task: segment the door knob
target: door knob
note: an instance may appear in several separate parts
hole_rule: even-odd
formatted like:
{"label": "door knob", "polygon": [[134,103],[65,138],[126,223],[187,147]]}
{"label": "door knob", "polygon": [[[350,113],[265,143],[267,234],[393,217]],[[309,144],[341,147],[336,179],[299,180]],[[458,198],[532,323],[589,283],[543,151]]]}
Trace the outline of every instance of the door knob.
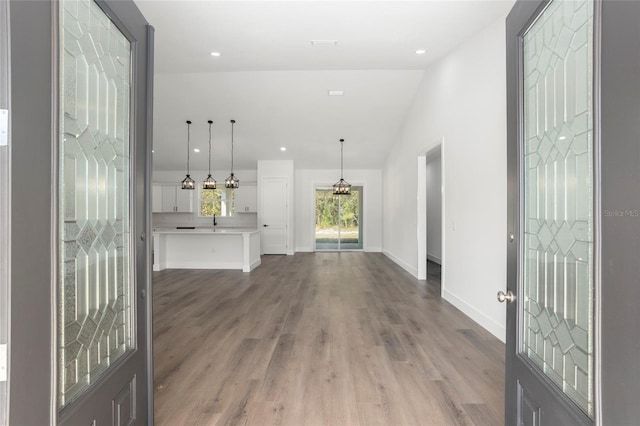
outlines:
{"label": "door knob", "polygon": [[513,303],[516,299],[516,296],[509,289],[506,294],[502,291],[497,292],[497,300],[501,303],[508,301],[509,303]]}
{"label": "door knob", "polygon": [[263,224],[263,227],[268,227],[268,224]]}

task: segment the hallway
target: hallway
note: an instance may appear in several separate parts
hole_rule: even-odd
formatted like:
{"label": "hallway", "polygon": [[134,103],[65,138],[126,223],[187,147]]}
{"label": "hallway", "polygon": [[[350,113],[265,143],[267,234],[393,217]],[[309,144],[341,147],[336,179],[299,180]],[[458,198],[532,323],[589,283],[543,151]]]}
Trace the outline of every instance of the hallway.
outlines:
{"label": "hallway", "polygon": [[418,281],[381,254],[354,252],[300,253],[293,256],[263,256],[262,265],[250,274],[220,270],[170,270],[154,273],[154,315],[155,425],[472,425],[502,425],[504,381],[504,345],[440,297],[440,285],[437,275],[430,274],[429,282]]}

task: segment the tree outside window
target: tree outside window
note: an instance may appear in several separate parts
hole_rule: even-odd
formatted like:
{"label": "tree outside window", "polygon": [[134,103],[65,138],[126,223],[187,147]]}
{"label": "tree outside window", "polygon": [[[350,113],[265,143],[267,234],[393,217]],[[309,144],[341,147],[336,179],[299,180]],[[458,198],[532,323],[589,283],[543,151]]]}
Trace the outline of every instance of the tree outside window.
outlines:
{"label": "tree outside window", "polygon": [[360,216],[360,194],[357,188],[352,187],[351,195],[334,195],[331,189],[316,189],[316,239],[320,234],[323,242],[337,240],[340,235],[344,242],[347,237],[358,241],[359,236]]}
{"label": "tree outside window", "polygon": [[199,188],[199,194],[200,198],[199,203],[200,206],[199,215],[203,217],[210,217],[214,215],[219,216],[233,216],[235,209],[234,201],[235,199],[235,194],[233,189],[228,189],[224,188],[220,189],[210,190]]}

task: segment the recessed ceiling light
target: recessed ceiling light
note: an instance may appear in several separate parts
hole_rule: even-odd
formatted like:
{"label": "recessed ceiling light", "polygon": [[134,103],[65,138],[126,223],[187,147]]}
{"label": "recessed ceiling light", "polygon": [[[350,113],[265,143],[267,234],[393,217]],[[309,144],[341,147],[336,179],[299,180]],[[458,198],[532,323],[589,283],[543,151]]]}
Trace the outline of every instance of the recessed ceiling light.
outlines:
{"label": "recessed ceiling light", "polygon": [[329,90],[328,93],[329,96],[342,96],[344,95],[344,91],[342,90]]}
{"label": "recessed ceiling light", "polygon": [[337,40],[311,40],[310,42],[312,46],[337,46],[338,42]]}
{"label": "recessed ceiling light", "polygon": [[201,152],[200,151],[200,149],[196,148],[195,147],[193,151],[197,153]]}
{"label": "recessed ceiling light", "polygon": [[286,152],[286,147],[281,147],[280,150],[284,152],[285,150]]}
{"label": "recessed ceiling light", "polygon": [[419,49],[415,51],[416,54],[421,55],[426,53],[426,50],[424,49]]}
{"label": "recessed ceiling light", "polygon": [[210,55],[214,57],[220,57],[221,55],[221,53],[219,52],[211,52]]}
{"label": "recessed ceiling light", "polygon": [[561,136],[560,135],[559,140],[565,140],[566,138],[566,136]]}

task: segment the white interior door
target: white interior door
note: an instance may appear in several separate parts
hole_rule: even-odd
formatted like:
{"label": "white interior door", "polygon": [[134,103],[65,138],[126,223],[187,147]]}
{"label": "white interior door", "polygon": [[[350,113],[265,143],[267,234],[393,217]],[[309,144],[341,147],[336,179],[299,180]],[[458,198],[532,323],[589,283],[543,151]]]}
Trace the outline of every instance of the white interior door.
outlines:
{"label": "white interior door", "polygon": [[287,254],[287,238],[288,232],[287,225],[288,209],[287,194],[288,178],[263,178],[261,181],[260,191],[261,203],[261,223],[262,229],[261,238],[262,254]]}

